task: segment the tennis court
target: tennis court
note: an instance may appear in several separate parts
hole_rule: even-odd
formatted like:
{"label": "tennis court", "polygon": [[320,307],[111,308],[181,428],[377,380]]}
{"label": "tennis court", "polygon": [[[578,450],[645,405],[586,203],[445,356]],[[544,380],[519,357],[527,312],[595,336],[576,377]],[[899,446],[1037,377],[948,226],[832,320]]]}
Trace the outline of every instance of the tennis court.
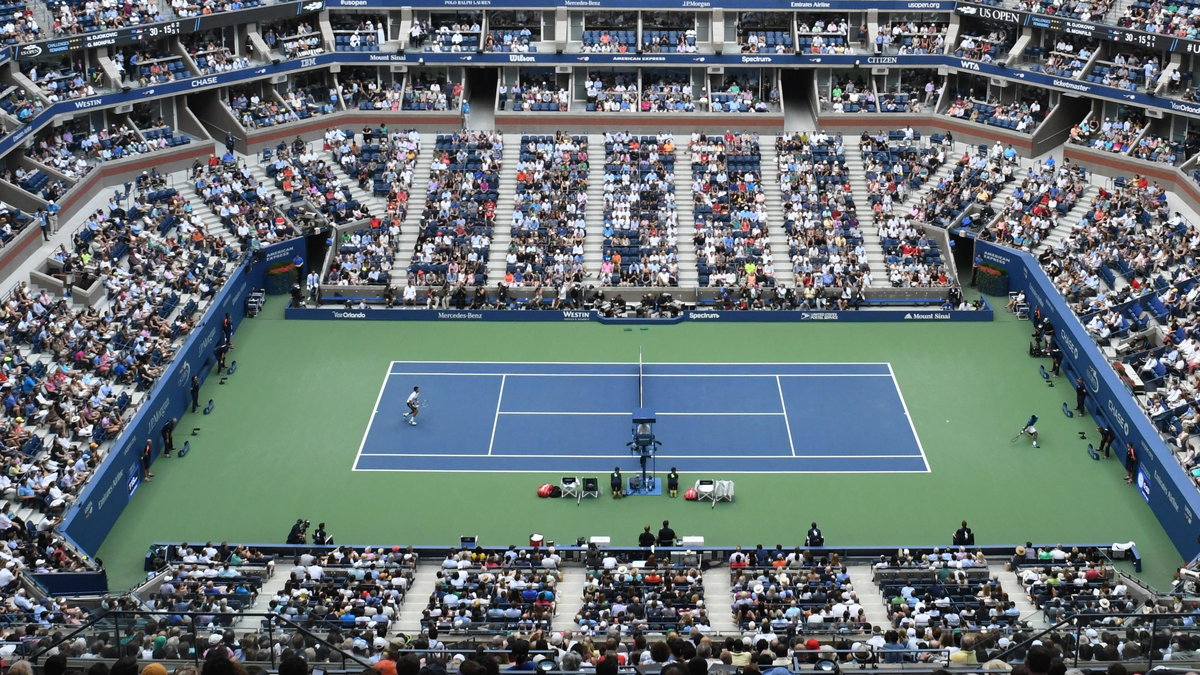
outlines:
{"label": "tennis court", "polygon": [[[929,467],[890,363],[778,363],[747,364],[639,363],[392,362],[385,376],[353,466],[359,471],[609,472],[615,465],[632,472],[638,461],[624,445],[631,439],[633,410],[643,406],[656,412],[659,469],[674,466],[683,472],[755,473],[928,473]],[[416,385],[426,403],[415,427],[403,420],[404,400]]]}

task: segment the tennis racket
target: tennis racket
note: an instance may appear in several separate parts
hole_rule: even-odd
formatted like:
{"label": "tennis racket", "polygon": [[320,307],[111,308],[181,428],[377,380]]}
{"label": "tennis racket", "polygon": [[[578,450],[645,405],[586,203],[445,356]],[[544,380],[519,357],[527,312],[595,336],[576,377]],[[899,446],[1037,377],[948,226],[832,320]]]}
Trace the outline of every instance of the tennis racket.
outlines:
{"label": "tennis racket", "polygon": [[423,398],[419,398],[414,402],[416,407],[419,409],[425,409],[428,405],[428,401]]}
{"label": "tennis racket", "polygon": [[1021,437],[1023,434],[1023,430],[1011,438],[1010,443],[1014,443],[1018,441]]}

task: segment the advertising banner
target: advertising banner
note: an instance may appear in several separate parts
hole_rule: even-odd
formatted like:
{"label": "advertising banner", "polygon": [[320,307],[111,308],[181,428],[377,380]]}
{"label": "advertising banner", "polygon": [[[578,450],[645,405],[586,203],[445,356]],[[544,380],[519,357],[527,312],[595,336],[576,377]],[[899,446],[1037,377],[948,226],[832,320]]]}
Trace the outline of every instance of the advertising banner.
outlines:
{"label": "advertising banner", "polygon": [[[168,420],[181,417],[190,406],[190,381],[194,374],[204,381],[216,362],[215,351],[221,337],[221,323],[227,312],[237,328],[244,316],[245,299],[252,291],[261,287],[266,265],[265,260],[252,265],[242,265],[231,277],[151,390],[149,396],[127,424],[125,430],[109,450],[103,462],[66,515],[60,530],[80,550],[93,557],[140,485],[140,455],[148,439],[153,443],[156,457],[162,450],[161,429]],[[276,253],[289,257],[299,253],[304,256],[305,241],[301,238],[262,249],[269,256]]]}
{"label": "advertising banner", "polygon": [[1139,489],[1162,526],[1184,559],[1191,559],[1198,551],[1194,520],[1200,505],[1200,493],[1177,462],[1148,419],[1034,258],[1024,253],[976,240],[976,252],[989,265],[1008,271],[1012,291],[1024,290],[1030,310],[1050,319],[1056,330],[1056,339],[1064,354],[1063,366],[1069,378],[1082,377],[1088,389],[1088,410],[1115,433],[1114,453],[1123,459],[1127,443],[1133,443],[1139,463]]}

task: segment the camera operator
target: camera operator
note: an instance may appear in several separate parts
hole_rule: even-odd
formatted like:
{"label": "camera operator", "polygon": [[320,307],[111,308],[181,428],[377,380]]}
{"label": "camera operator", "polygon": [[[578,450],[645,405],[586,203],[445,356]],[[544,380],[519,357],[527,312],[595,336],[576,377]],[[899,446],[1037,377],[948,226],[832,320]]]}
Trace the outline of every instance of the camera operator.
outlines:
{"label": "camera operator", "polygon": [[307,530],[310,525],[309,521],[302,519],[297,519],[296,523],[293,525],[286,541],[287,544],[305,544]]}

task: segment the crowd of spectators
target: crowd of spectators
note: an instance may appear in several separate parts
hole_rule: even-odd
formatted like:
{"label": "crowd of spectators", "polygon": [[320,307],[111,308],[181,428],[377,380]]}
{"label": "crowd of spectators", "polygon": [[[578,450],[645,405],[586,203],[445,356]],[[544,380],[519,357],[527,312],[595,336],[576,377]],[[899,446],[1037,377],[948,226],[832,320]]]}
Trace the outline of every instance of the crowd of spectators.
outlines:
{"label": "crowd of spectators", "polygon": [[409,41],[412,46],[435,52],[445,52],[476,51],[481,43],[482,30],[479,13],[458,14],[445,20],[432,16],[429,21],[414,20],[409,32]]}
{"label": "crowd of spectators", "polygon": [[[383,125],[377,128],[365,127],[363,131],[363,146],[355,145],[353,135],[331,130],[326,131],[326,142],[333,150],[335,159],[358,184],[361,189],[368,190],[386,201],[384,219],[378,226],[398,227],[406,218],[414,179],[414,172],[421,146],[420,135],[414,130],[390,131]],[[391,235],[398,235],[398,230]]]}
{"label": "crowd of spectators", "polygon": [[1068,134],[1070,142],[1103,151],[1123,154],[1133,149],[1146,123],[1144,119],[1131,114],[1121,118],[1114,119],[1108,116],[1100,123],[1090,117],[1073,126]]}
{"label": "crowd of spectators", "polygon": [[552,548],[530,552],[511,547],[503,553],[486,553],[482,551],[452,550],[442,562],[427,608],[423,613],[422,624],[434,631],[490,627],[506,630],[548,630],[557,606],[557,587],[562,578],[559,568],[561,558]]}
{"label": "crowd of spectators", "polygon": [[855,79],[847,77],[833,83],[830,90],[830,104],[833,112],[878,112],[876,104],[874,89],[859,78]]}
{"label": "crowd of spectators", "polygon": [[1036,249],[1057,226],[1060,218],[1074,206],[1088,186],[1085,171],[1067,160],[1060,163],[1049,160],[1028,168],[1022,181],[1005,200],[996,221],[988,227],[984,238],[1010,246],[1030,251]]}
{"label": "crowd of spectators", "polygon": [[[406,85],[401,100],[401,110],[412,110],[457,111],[462,102],[463,85],[459,82],[450,82],[441,76],[431,78],[424,75],[417,75],[406,80]],[[389,93],[386,98],[390,101],[395,97]],[[390,106],[394,109],[394,103]]]}
{"label": "crowd of spectators", "polygon": [[305,21],[284,21],[268,27],[262,35],[263,39],[271,50],[279,50],[290,60],[322,53],[324,49],[321,33]]}
{"label": "crowd of spectators", "polygon": [[1133,53],[1129,54],[1119,52],[1109,61],[1098,61],[1093,69],[1086,77],[1087,81],[1131,91],[1142,89],[1154,91],[1161,73],[1158,58]]}
{"label": "crowd of spectators", "polygon": [[1200,22],[1189,5],[1166,5],[1143,3],[1135,3],[1127,6],[1116,22],[1119,26],[1153,33],[1189,37],[1195,36],[1200,28]]}
{"label": "crowd of spectators", "polygon": [[904,132],[886,133],[881,130],[873,135],[864,131],[860,138],[860,156],[864,162],[869,204],[876,223],[890,215],[896,207],[904,203],[909,194],[918,190],[932,177],[945,162],[945,148],[940,145],[928,148],[920,148],[916,143],[914,131],[909,127]]}
{"label": "crowd of spectators", "polygon": [[300,119],[297,113],[279,100],[273,89],[263,90],[262,95],[256,90],[239,90],[231,89],[226,103],[244,128],[249,129],[263,128],[296,121]]}
{"label": "crowd of spectators", "polygon": [[528,25],[519,27],[491,30],[484,39],[484,51],[491,52],[507,52],[524,53],[537,50],[532,43],[534,36]]}
{"label": "crowd of spectators", "polygon": [[675,76],[665,75],[656,81],[650,81],[644,78],[640,107],[642,112],[694,112],[696,108],[693,96],[693,89],[688,75]]}
{"label": "crowd of spectators", "polygon": [[652,29],[648,24],[644,24],[642,38],[642,51],[646,53],[693,53],[697,51],[695,23],[674,25],[671,29]]}
{"label": "crowd of spectators", "polygon": [[283,97],[284,104],[293,112],[298,119],[306,119],[314,115],[329,114],[337,110],[337,106],[334,102],[325,100],[324,95],[329,89],[322,83],[306,85],[294,82],[287,90]]}
{"label": "crowd of spectators", "polygon": [[24,89],[17,87],[11,87],[0,99],[0,108],[17,118],[21,122],[26,122],[34,118],[45,109],[45,105],[39,97],[29,96]]}
{"label": "crowd of spectators", "polygon": [[972,93],[958,95],[948,108],[946,114],[952,117],[978,123],[1004,127],[1023,133],[1032,133],[1044,117],[1042,102],[1036,98],[1002,102],[996,96],[985,100],[977,100]]}
{"label": "crowd of spectators", "polygon": [[36,63],[25,72],[27,77],[37,85],[52,103],[96,96],[99,88],[103,88],[103,72],[98,68],[87,68],[80,60],[73,63],[65,61],[58,66],[48,66],[44,68]]}
{"label": "crowd of spectators", "polygon": [[276,242],[294,235],[295,231],[287,220],[281,216],[274,207],[277,200],[276,194],[246,166],[235,161],[231,155],[221,159],[212,156],[209,162],[193,164],[191,178],[196,192],[218,217],[229,232],[235,235],[243,250],[250,250],[259,244]]}
{"label": "crowd of spectators", "polygon": [[201,75],[209,75],[242,69],[250,67],[251,63],[248,57],[236,54],[225,45],[223,40],[218,34],[199,40],[194,40],[187,44],[188,53],[195,63]]}
{"label": "crowd of spectators", "polygon": [[1003,56],[1009,47],[1009,39],[1004,31],[997,30],[984,34],[964,34],[955,53],[957,57],[989,63],[995,59]]}
{"label": "crowd of spectators", "polygon": [[778,86],[768,86],[744,76],[726,75],[721,87],[711,92],[700,100],[700,108],[708,108],[714,112],[769,112],[773,106],[778,106],[780,101]]}
{"label": "crowd of spectators", "polygon": [[585,136],[572,136],[560,132],[552,136],[522,136],[518,163],[511,228],[511,242],[506,253],[505,285],[511,287],[542,284],[560,288],[565,284],[584,282],[584,244],[587,234],[586,214],[589,163],[588,144]]}
{"label": "crowd of spectators", "polygon": [[634,112],[638,110],[637,75],[633,73],[594,72],[589,74],[585,86],[586,110],[600,112]]}
{"label": "crowd of spectators", "polygon": [[264,0],[172,0],[171,6],[180,17],[191,17],[235,11],[256,7],[264,4]]}
{"label": "crowd of spectators", "polygon": [[835,553],[831,559],[815,557],[812,552],[797,548],[792,551],[768,551],[759,547],[751,560],[749,555],[739,558],[737,552],[733,553],[730,573],[734,620],[743,631],[758,630],[763,634],[789,634],[837,629],[841,625],[862,627],[865,623],[865,609],[859,601],[847,570]]}
{"label": "crowd of spectators", "polygon": [[120,27],[165,21],[167,17],[162,13],[156,0],[130,0],[120,5],[114,3],[88,2],[84,0],[75,0],[68,2],[64,1],[48,5],[54,18],[53,31],[54,36],[75,35],[97,31],[112,30]]}
{"label": "crowd of spectators", "polygon": [[394,546],[389,549],[354,549],[339,547],[323,554],[304,553],[292,560],[287,582],[268,603],[269,611],[277,613],[300,625],[324,633],[330,631],[330,643],[348,653],[380,653],[382,636],[387,635],[412,584],[419,558],[411,549]]}
{"label": "crowd of spectators", "polygon": [[949,25],[941,22],[921,22],[910,20],[906,21],[898,21],[880,27],[875,39],[875,53],[924,54],[942,54],[945,49],[945,40]]}
{"label": "crowd of spectators", "polygon": [[12,12],[0,20],[0,39],[7,44],[15,43],[20,44],[42,39],[42,29],[32,11],[25,9]]}
{"label": "crowd of spectators", "polygon": [[109,161],[146,153],[165,147],[170,142],[151,132],[152,140],[146,140],[132,127],[127,125],[93,128],[86,133],[72,131],[69,124],[58,129],[45,131],[41,134],[31,150],[30,156],[74,180],[86,175],[98,162]]}
{"label": "crowd of spectators", "polygon": [[678,284],[678,258],[677,254],[678,214],[675,191],[675,143],[672,135],[644,136],[610,132],[605,134],[603,257],[599,280],[605,286],[673,286]]}
{"label": "crowd of spectators", "polygon": [[888,283],[892,288],[950,286],[951,282],[937,246],[915,222],[912,216],[894,213],[878,222],[879,231]]}
{"label": "crowd of spectators", "polygon": [[511,99],[512,111],[552,111],[565,112],[569,109],[570,95],[567,89],[557,86],[547,77],[537,81],[524,80],[526,82],[515,81],[507,94]]}
{"label": "crowd of spectators", "polygon": [[602,564],[587,568],[583,594],[583,605],[576,619],[585,634],[596,635],[673,631],[683,634],[694,632],[702,634],[711,631],[704,596],[703,575],[698,567],[684,567],[658,560],[652,552],[647,558],[632,566],[620,565],[610,569]]}
{"label": "crowd of spectators", "polygon": [[381,45],[386,41],[385,25],[381,16],[355,18],[341,17],[339,22],[333,24],[332,29],[335,41],[335,49],[339,51],[378,51]]}
{"label": "crowd of spectators", "polygon": [[976,221],[987,222],[992,217],[990,203],[999,191],[1014,175],[1017,165],[1015,156],[1007,157],[1002,153],[998,155],[986,152],[967,151],[957,162],[949,175],[941,178],[936,186],[921,195],[920,200],[914,203],[908,213],[919,222],[946,228],[956,228],[969,224],[963,222],[962,215],[970,206],[977,206],[979,210],[972,218],[972,222]]}
{"label": "crowd of spectators", "polygon": [[452,134],[438,135],[435,141],[427,193],[415,250],[408,268],[408,284],[430,286],[447,284],[451,287],[482,286],[486,285],[486,269],[495,223],[503,149],[502,136],[494,133],[465,131]]}
{"label": "crowd of spectators", "polygon": [[1027,50],[1027,55],[1040,61],[1029,68],[1035,72],[1042,72],[1060,77],[1075,79],[1081,79],[1086,65],[1093,55],[1096,45],[1094,41],[1066,36],[1056,36],[1053,48],[1044,50],[1038,46]]}
{"label": "crowd of spectators", "polygon": [[1019,0],[1015,6],[1022,11],[1087,21],[1101,22],[1113,5],[1112,0]]}
{"label": "crowd of spectators", "polygon": [[[373,217],[368,206],[355,199],[350,190],[334,167],[335,161],[322,155],[297,138],[290,147],[282,143],[277,148],[274,159],[267,167],[267,177],[273,179],[278,190],[289,199],[292,205],[285,217],[276,218],[281,226],[291,228],[290,223],[298,213],[296,202],[305,201],[328,221],[340,225]],[[327,133],[327,142],[332,146],[341,145],[343,130],[336,129]]]}
{"label": "crowd of spectators", "polygon": [[798,292],[813,309],[825,305],[825,288],[848,286],[860,287],[870,284],[870,274],[865,259],[854,197],[846,164],[844,143],[840,133],[831,136],[821,132],[810,135],[806,132],[781,137],[776,140],[776,147],[785,232],[788,238],[788,253]]}
{"label": "crowd of spectators", "polygon": [[742,12],[738,17],[736,28],[737,41],[742,53],[774,53],[778,54],[795,53],[796,49],[791,16],[786,13],[762,12],[754,11],[752,12]]}
{"label": "crowd of spectators", "polygon": [[689,143],[695,216],[693,237],[701,286],[744,285],[774,285],[774,262],[770,247],[765,195],[761,179],[761,154],[757,134],[744,134],[727,131],[723,136],[693,134]]}

